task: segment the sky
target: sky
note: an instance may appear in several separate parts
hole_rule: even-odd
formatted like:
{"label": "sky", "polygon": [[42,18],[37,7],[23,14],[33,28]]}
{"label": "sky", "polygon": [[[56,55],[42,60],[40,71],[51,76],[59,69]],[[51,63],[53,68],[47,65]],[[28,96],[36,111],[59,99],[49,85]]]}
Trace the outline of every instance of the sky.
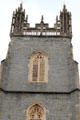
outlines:
{"label": "sky", "polygon": [[34,23],[39,23],[41,18],[41,15],[44,15],[44,21],[48,23],[49,23],[50,27],[54,25],[56,19],[56,15],[59,15],[60,11],[61,10],[62,10],[64,2],[66,4],[68,11],[70,11],[72,14],[72,26],[73,36],[72,40],[73,48],[73,52],[74,60],[76,60],[79,64],[79,72],[80,70],[80,36],[79,38],[80,34],[79,32],[80,30],[80,12],[79,14],[80,10],[80,0],[4,0],[0,0],[0,61],[1,61],[6,58],[7,51],[8,49],[8,45],[10,41],[10,37],[9,35],[11,26],[12,16],[13,11],[15,11],[16,7],[17,9],[21,2],[22,1],[23,3],[23,7],[24,7],[26,11],[26,15],[27,13],[29,17],[29,20],[28,20],[30,24],[30,26],[34,26],[36,24]]}

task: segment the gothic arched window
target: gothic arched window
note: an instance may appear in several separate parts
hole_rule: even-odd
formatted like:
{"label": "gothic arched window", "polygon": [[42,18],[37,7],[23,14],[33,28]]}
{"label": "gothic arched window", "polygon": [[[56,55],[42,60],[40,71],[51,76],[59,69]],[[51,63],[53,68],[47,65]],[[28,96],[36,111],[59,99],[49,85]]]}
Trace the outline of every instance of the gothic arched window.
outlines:
{"label": "gothic arched window", "polygon": [[27,113],[27,120],[45,120],[46,118],[46,112],[45,108],[41,105],[37,103],[36,103],[32,105],[28,108]]}
{"label": "gothic arched window", "polygon": [[30,63],[29,70],[30,68],[29,75],[29,81],[34,82],[47,82],[48,80],[48,56],[46,55],[42,52],[36,52],[38,53],[34,53],[31,57],[30,59]]}

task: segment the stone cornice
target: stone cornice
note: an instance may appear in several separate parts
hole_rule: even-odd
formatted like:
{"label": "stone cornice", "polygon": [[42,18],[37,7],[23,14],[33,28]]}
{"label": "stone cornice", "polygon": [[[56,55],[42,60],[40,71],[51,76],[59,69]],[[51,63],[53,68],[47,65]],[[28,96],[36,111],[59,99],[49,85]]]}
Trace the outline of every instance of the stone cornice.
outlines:
{"label": "stone cornice", "polygon": [[10,94],[8,93],[13,94],[31,94],[29,93],[34,94],[71,94],[77,91],[80,91],[80,89],[78,88],[72,90],[67,92],[52,92],[54,91],[50,92],[38,92],[26,91],[11,91],[5,90],[2,88],[0,88],[0,91],[4,92],[6,94]]}

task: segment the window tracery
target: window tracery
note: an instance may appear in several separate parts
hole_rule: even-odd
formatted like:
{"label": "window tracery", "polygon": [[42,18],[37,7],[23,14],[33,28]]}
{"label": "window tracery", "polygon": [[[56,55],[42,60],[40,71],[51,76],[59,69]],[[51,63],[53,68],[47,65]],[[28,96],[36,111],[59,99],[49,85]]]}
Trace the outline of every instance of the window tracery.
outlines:
{"label": "window tracery", "polygon": [[27,120],[45,120],[46,116],[46,112],[44,107],[43,107],[39,104],[35,103],[37,104],[34,104],[28,108],[27,115]]}
{"label": "window tracery", "polygon": [[33,82],[47,82],[48,80],[48,58],[45,54],[41,52],[38,52],[36,53],[31,56],[30,63],[30,69],[29,80]]}

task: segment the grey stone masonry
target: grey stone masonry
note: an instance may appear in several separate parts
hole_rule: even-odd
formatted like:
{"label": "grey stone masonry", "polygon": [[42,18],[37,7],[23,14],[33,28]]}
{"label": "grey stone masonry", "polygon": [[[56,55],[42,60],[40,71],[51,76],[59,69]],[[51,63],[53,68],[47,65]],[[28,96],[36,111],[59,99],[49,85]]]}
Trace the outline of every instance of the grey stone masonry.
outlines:
{"label": "grey stone masonry", "polygon": [[[24,36],[26,37],[15,36],[14,38],[13,36],[9,45],[8,53],[6,59],[1,62],[1,75],[0,96],[0,120],[28,120],[28,117],[25,111],[29,108],[29,106],[36,102],[40,103],[41,105],[45,107],[46,111],[46,120],[80,120],[80,94],[79,85],[78,68],[78,64],[77,62],[73,60],[72,48],[71,39],[64,37],[44,37],[42,36],[36,37]],[[46,53],[48,57],[48,67],[49,65],[48,72],[48,83],[33,83],[29,82],[28,76],[29,74],[29,68],[30,56],[37,51],[41,51]]]}
{"label": "grey stone masonry", "polygon": [[45,94],[41,93],[43,94],[38,93],[32,94],[34,93],[13,93],[3,92],[5,93],[1,92],[0,95],[0,120],[27,120],[27,116],[28,117],[26,113],[25,112],[28,108],[31,105],[36,102],[38,102],[46,108],[46,120],[80,120],[80,102],[79,100],[80,96],[80,92],[78,91],[73,92],[75,93],[69,94],[56,94],[52,93],[54,94],[47,93]]}
{"label": "grey stone masonry", "polygon": [[[9,47],[7,58],[3,61],[1,67],[2,67],[1,88],[2,88],[8,91],[23,91],[30,92],[28,91],[39,92],[68,92],[73,90],[79,87],[78,68],[78,63],[73,60],[72,49],[71,40],[70,38],[58,37],[36,37],[30,37],[27,36],[23,37],[12,37]],[[48,71],[48,83],[30,83],[28,78],[29,72],[29,66],[30,58],[34,52],[38,52],[36,51],[41,51],[45,52],[48,56],[48,62],[49,66]]]}

